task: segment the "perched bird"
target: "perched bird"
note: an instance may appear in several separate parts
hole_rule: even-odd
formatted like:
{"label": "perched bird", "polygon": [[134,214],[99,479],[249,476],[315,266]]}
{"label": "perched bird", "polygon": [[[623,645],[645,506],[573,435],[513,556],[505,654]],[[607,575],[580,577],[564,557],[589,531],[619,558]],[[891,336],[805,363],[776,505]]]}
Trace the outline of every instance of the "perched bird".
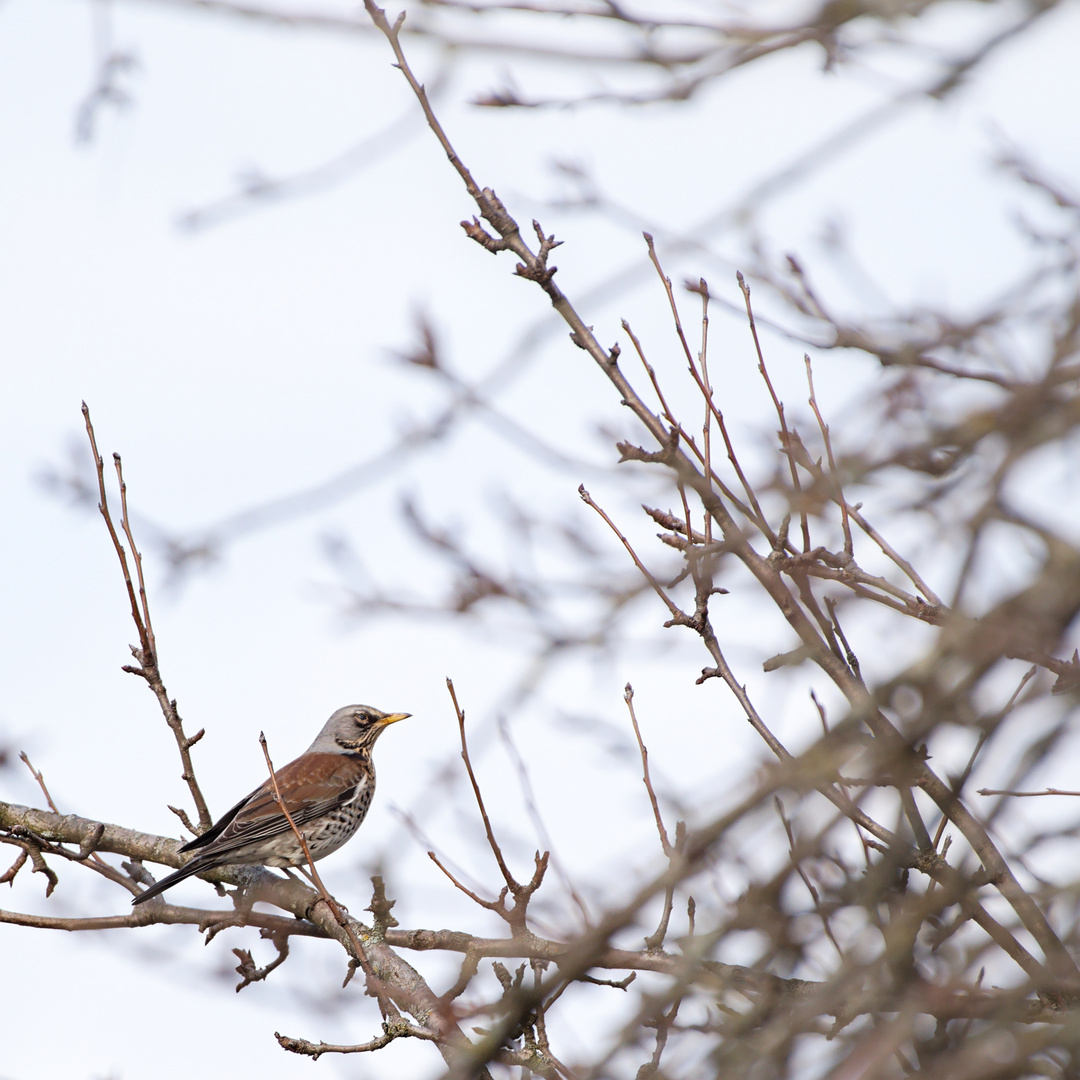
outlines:
{"label": "perched bird", "polygon": [[[334,712],[309,748],[297,758],[274,772],[282,801],[307,842],[313,861],[329,855],[349,840],[363,822],[375,789],[375,772],[371,755],[374,742],[386,727],[411,715],[407,713],[384,713],[367,705],[350,705]],[[273,785],[269,779],[217,820],[213,827],[181,847],[180,852],[195,852],[188,864],[145,890],[132,901],[135,905],[154,897],[186,878],[229,863],[287,867],[306,863],[304,852],[276,799]]]}

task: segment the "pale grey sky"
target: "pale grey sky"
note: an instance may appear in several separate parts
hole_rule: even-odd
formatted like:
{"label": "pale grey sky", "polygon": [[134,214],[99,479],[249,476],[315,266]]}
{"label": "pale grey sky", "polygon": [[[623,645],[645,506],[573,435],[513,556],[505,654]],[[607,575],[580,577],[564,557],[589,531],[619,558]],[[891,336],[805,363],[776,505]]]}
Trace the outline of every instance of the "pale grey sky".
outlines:
{"label": "pale grey sky", "polygon": [[[419,126],[372,166],[322,193],[255,210],[194,234],[177,228],[179,215],[229,194],[235,174],[256,167],[276,175],[312,168],[381,130],[412,103],[382,41],[262,28],[165,5],[123,2],[112,7],[114,44],[134,54],[130,109],[101,111],[91,144],[75,144],[75,118],[92,80],[92,7],[76,0],[8,0],[0,8],[0,441],[2,456],[0,742],[28,752],[63,810],[175,835],[177,823],[164,804],[185,800],[169,736],[145,687],[119,670],[133,636],[115,558],[99,520],[44,493],[37,477],[82,442],[80,400],[89,402],[103,453],[122,451],[134,512],[174,530],[197,530],[249,505],[303,488],[371,456],[436,411],[443,393],[389,357],[414,339],[413,312],[423,307],[443,334],[451,366],[473,380],[515,355],[526,332],[552,318],[538,293],[463,236],[457,222],[473,210],[435,143]],[[403,926],[491,928],[441,880],[390,808],[425,806],[425,824],[448,849],[469,808],[430,808],[423,799],[433,773],[456,761],[456,733],[443,682],[451,674],[476,724],[488,722],[522,665],[520,640],[467,635],[450,621],[342,623],[319,534],[346,533],[389,581],[420,573],[394,515],[402,490],[479,542],[501,490],[586,520],[575,490],[587,472],[543,469],[476,420],[448,445],[436,445],[346,501],[231,546],[220,563],[169,593],[152,543],[144,542],[163,672],[191,728],[207,727],[196,764],[216,812],[260,780],[259,730],[280,762],[302,750],[331,710],[354,699],[416,715],[379,744],[380,794],[358,840],[326,867],[330,886],[367,904],[365,874],[385,858]],[[471,108],[469,98],[509,73],[523,86],[559,85],[560,72],[500,56],[464,62],[437,99],[441,117],[478,179],[495,187],[523,222],[534,216],[567,243],[554,255],[563,289],[576,298],[618,273],[634,271],[627,285],[582,306],[603,341],[615,342],[624,315],[677,373],[664,307],[635,227],[543,205],[569,189],[548,168],[553,157],[586,164],[612,199],[666,240],[707,220],[804,150],[887,98],[916,74],[891,60],[826,75],[808,49],[745,68],[687,105],[514,112]],[[896,300],[947,303],[968,311],[1014,278],[1025,253],[1008,220],[1021,195],[989,167],[999,138],[1008,138],[1064,183],[1080,186],[1080,82],[1075,62],[1080,12],[1072,3],[995,56],[946,103],[920,102],[764,209],[761,223],[774,250],[819,258],[823,222],[841,219],[864,266]],[[89,939],[3,927],[5,1042],[0,1077],[189,1078],[195,1067],[212,1075],[309,1076],[311,1063],[281,1052],[271,1032],[358,1042],[378,1030],[373,1005],[329,1015],[285,989],[333,987],[343,965],[317,942],[269,980],[240,994],[204,973],[232,966],[226,934],[205,950],[188,929]],[[715,791],[763,752],[718,686],[693,687],[701,659],[685,642],[669,657],[632,656],[598,669],[569,664],[545,689],[546,701],[624,727],[621,685],[632,677],[647,735],[677,721],[690,733],[655,763],[696,792]],[[635,767],[544,721],[543,701],[515,731],[537,768],[548,825],[567,864],[587,882],[629,849],[639,867],[659,859]],[[590,464],[614,460],[593,426],[627,422],[585,359],[556,325],[498,402]],[[743,323],[717,311],[713,327],[734,429],[758,429],[764,405]],[[24,873],[0,904],[24,910],[105,914],[126,910],[128,900],[63,868],[62,886],[46,905],[41,880]],[[738,301],[733,279],[746,237],[731,227],[700,238],[713,248],[670,256],[671,277],[705,275],[721,300]],[[431,1076],[439,1064],[427,1047],[398,1045],[371,1062],[320,1060],[324,1075]],[[1016,7],[955,3],[921,30],[948,52]],[[867,372],[848,358],[819,359],[818,395],[839,416],[858,397]],[[769,361],[784,393],[803,401],[801,346],[772,336]],[[501,790],[493,744],[490,787],[525,845],[534,843],[512,783]],[[40,802],[29,777],[12,767],[0,774],[5,799]],[[750,615],[731,644],[733,661],[753,661]],[[488,885],[492,868],[463,843],[455,853]],[[438,59],[414,44],[415,66],[434,80]],[[604,843],[580,835],[581,816],[592,814]],[[119,1029],[92,1006],[96,1002],[129,1018]],[[593,491],[632,513],[624,490]],[[804,710],[781,695],[771,703],[784,717]],[[743,672],[768,696],[758,667]]]}

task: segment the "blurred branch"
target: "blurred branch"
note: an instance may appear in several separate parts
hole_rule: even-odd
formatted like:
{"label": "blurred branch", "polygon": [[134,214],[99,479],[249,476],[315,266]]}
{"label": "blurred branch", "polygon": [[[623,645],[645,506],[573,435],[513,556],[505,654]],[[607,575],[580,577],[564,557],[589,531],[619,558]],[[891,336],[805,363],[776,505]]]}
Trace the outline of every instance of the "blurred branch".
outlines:
{"label": "blurred branch", "polygon": [[[465,0],[421,0],[407,5],[409,17],[404,36],[438,45],[450,52],[536,60],[563,69],[579,67],[637,77],[641,84],[632,89],[608,87],[594,75],[602,88],[568,95],[523,95],[510,85],[478,95],[477,104],[495,107],[555,107],[607,101],[628,105],[687,100],[717,80],[749,64],[807,45],[818,46],[826,68],[836,68],[885,49],[937,61],[937,73],[918,96],[944,97],[1001,44],[1027,29],[1037,18],[1057,6],[1057,0],[1043,0],[961,57],[935,55],[918,33],[899,31],[895,16],[872,5],[824,2],[807,10],[802,18],[781,23],[770,16],[715,17],[707,7],[699,18],[688,17],[658,0],[630,7],[606,2],[572,4],[531,3],[526,0],[488,3]],[[371,34],[370,23],[354,15],[232,0],[151,0],[160,4],[286,28],[352,36]],[[940,6],[944,0],[922,0],[904,7],[911,25]]]}
{"label": "blurred branch", "polygon": [[[410,109],[330,160],[308,169],[287,176],[273,177],[256,170],[250,170],[237,178],[237,189],[234,193],[183,212],[178,219],[179,226],[185,230],[196,231],[216,226],[246,213],[291,199],[310,196],[332,188],[349,180],[407,144],[423,129],[416,121],[415,112]],[[433,79],[433,96],[437,97],[446,75],[444,71]]]}

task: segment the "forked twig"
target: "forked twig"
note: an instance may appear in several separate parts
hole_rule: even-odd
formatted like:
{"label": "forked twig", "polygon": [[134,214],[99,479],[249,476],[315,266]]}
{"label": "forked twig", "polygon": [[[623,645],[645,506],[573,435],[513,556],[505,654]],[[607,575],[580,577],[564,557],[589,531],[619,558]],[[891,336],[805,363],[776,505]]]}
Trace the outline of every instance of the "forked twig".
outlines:
{"label": "forked twig", "polygon": [[121,498],[121,526],[128,540],[135,565],[138,582],[138,592],[145,630],[145,648],[149,650],[156,662],[156,641],[152,625],[148,603],[143,570],[142,557],[136,545],[130,523],[127,505],[127,487],[123,477],[121,456],[114,451],[113,456]]}
{"label": "forked twig", "polygon": [[187,784],[198,814],[198,827],[194,826],[180,810],[179,815],[190,830],[196,833],[210,828],[213,820],[195,776],[190,750],[204,735],[203,728],[188,738],[174,700],[169,697],[160,674],[156,645],[151,623],[140,554],[135,544],[127,513],[126,489],[119,455],[113,455],[121,493],[122,526],[131,546],[139,587],[138,596],[133,583],[126,552],[114,525],[108,503],[104,474],[104,463],[98,448],[88,406],[83,402],[81,408],[94,460],[99,490],[99,510],[104,520],[120,564],[140,645],[131,649],[138,665],[124,665],[123,670],[143,678],[154,694],[164,717],[176,740],[182,763],[182,778]]}
{"label": "forked twig", "polygon": [[[705,456],[692,437],[672,414],[659,384],[654,368],[647,359],[640,341],[626,320],[622,319],[622,327],[630,338],[635,350],[645,369],[663,410],[662,415],[671,426],[671,431],[677,433],[681,441],[690,448],[696,459],[705,467]],[[713,470],[709,475],[711,481],[724,497],[744,516],[759,526],[772,541],[773,536],[758,505],[755,510],[746,505]],[[714,404],[710,404],[726,442],[726,429],[722,415]],[[747,492],[752,503],[757,501],[750,488]],[[738,474],[740,470],[737,458],[732,461]],[[729,461],[734,453],[729,445]],[[750,487],[744,478],[744,488]]]}
{"label": "forked twig", "polygon": [[590,923],[589,913],[584,901],[558,856],[548,830],[541,814],[527,765],[512,736],[504,718],[500,718],[498,726],[501,740],[513,762],[518,775],[526,808],[538,836],[550,855],[550,864],[576,905],[586,926]]}
{"label": "forked twig", "polygon": [[[775,547],[776,538],[759,504],[754,490],[742,468],[729,435],[723,413],[716,404],[708,377],[705,361],[705,350],[707,343],[707,312],[708,290],[703,278],[694,289],[702,295],[704,309],[702,339],[702,371],[699,370],[683,332],[670,278],[665,274],[656,251],[653,237],[648,233],[643,233],[651,260],[664,286],[675,323],[676,331],[687,359],[689,371],[703,398],[706,408],[706,423],[704,429],[704,453],[700,456],[707,478],[713,478],[709,416],[714,419],[724,442],[728,458],[748,499],[752,512],[739,504],[744,513],[753,521]],[[706,520],[706,531],[711,531],[711,514]]]}
{"label": "forked twig", "polygon": [[872,539],[886,556],[904,573],[929,604],[944,608],[946,603],[929,587],[910,562],[902,557],[867,520],[860,511],[861,503],[848,508],[849,517],[856,522],[866,535]]}
{"label": "forked twig", "polygon": [[[535,855],[535,870],[532,879],[526,884],[519,883],[510,871],[494,833],[470,759],[465,730],[465,714],[458,702],[452,680],[447,678],[446,683],[456,715],[462,748],[461,754],[483,823],[488,843],[506,883],[506,889],[501,892],[498,902],[493,903],[482,900],[458,882],[430,851],[429,855],[456,885],[483,906],[496,911],[507,921],[515,934],[525,932],[527,909],[529,901],[542,882],[550,856],[546,851],[542,856],[538,850]],[[514,897],[514,906],[508,909],[504,903],[507,892]]]}
{"label": "forked twig", "polygon": [[458,889],[476,903],[488,910],[499,912],[504,910],[504,902],[509,889],[506,885],[502,888],[496,901],[489,901],[484,899],[477,893],[461,882],[432,849],[427,851],[429,858],[451,882]]}

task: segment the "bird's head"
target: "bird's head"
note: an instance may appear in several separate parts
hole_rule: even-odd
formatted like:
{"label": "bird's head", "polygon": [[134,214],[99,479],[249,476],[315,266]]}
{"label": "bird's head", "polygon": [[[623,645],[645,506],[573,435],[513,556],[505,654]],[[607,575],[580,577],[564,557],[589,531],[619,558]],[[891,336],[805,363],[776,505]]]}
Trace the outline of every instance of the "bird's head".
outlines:
{"label": "bird's head", "polygon": [[330,718],[311,747],[315,751],[353,751],[370,748],[381,733],[386,727],[412,715],[404,712],[386,713],[367,705],[350,705],[337,710]]}

